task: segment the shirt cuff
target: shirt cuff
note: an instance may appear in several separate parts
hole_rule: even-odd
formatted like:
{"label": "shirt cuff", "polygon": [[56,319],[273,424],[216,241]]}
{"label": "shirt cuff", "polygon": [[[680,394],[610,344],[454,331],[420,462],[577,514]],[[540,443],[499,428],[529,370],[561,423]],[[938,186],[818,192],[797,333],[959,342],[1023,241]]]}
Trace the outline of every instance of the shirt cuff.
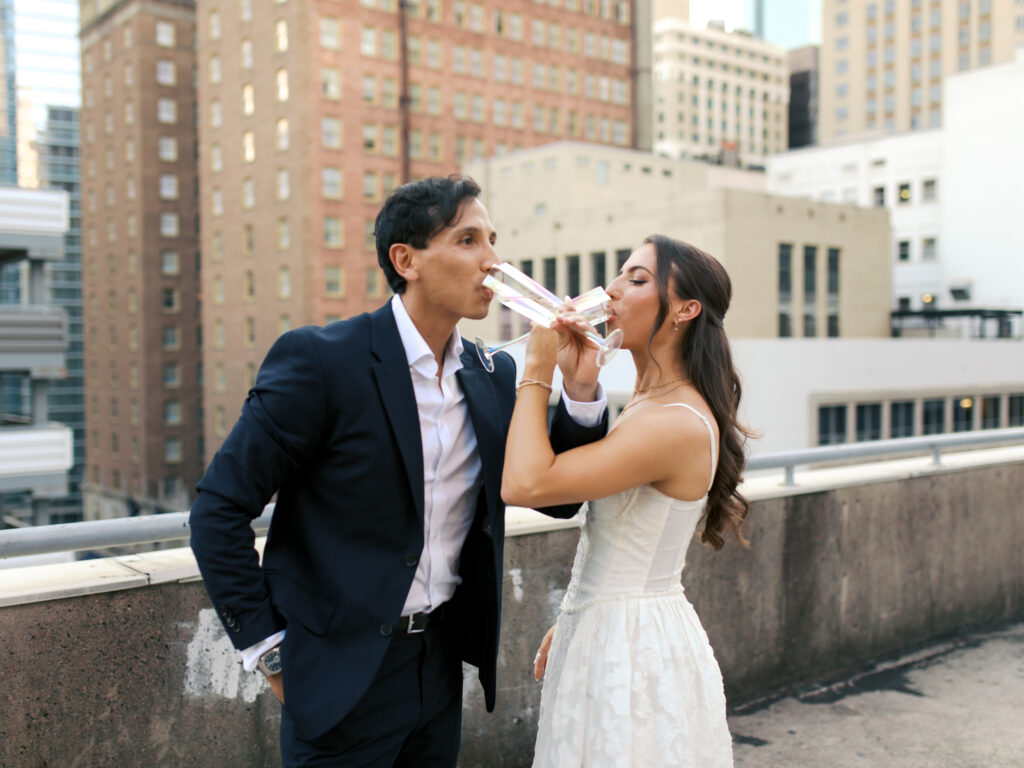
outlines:
{"label": "shirt cuff", "polygon": [[563,381],[561,396],[570,417],[579,425],[585,427],[594,427],[600,423],[607,405],[607,398],[604,390],[599,381],[596,395],[594,401],[582,402],[575,401],[568,397]]}
{"label": "shirt cuff", "polygon": [[285,631],[282,630],[260,642],[241,651],[243,669],[249,673],[255,670],[260,657],[267,651],[273,648],[281,643],[285,636]]}

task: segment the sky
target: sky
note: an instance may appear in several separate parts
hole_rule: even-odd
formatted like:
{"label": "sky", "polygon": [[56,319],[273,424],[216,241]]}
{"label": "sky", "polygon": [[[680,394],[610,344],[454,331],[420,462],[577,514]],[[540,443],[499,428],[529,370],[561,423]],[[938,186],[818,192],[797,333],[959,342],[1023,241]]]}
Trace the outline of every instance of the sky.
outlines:
{"label": "sky", "polygon": [[[821,0],[764,0],[765,12],[765,37],[768,41],[786,50],[809,44],[819,44],[821,39]],[[703,28],[711,20],[724,20],[728,29],[754,29],[754,13],[752,0],[690,0],[690,21],[694,26]]]}

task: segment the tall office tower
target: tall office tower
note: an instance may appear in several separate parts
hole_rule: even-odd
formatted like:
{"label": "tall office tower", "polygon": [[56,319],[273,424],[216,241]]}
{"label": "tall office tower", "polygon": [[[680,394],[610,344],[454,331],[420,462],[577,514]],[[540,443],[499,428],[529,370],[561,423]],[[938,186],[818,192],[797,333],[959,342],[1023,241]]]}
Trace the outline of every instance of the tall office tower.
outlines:
{"label": "tall office tower", "polygon": [[87,450],[85,516],[89,519],[153,510],[183,509],[202,468],[198,218],[196,173],[194,3],[189,0],[81,0],[82,95],[82,208]]}
{"label": "tall office tower", "polygon": [[818,46],[805,46],[788,51],[790,93],[788,131],[788,145],[790,149],[817,144],[818,90],[818,66],[819,50]]}
{"label": "tall office tower", "polygon": [[[207,455],[216,450],[236,416],[265,351],[283,331],[305,324],[322,324],[379,307],[389,295],[375,256],[374,219],[385,197],[405,179],[456,172],[464,161],[568,138],[630,147],[634,140],[633,58],[650,26],[632,23],[631,2],[580,0],[540,3],[529,0],[444,1],[351,0],[342,6],[332,0],[280,0],[255,8],[251,0],[208,0],[198,14],[200,179],[202,189],[203,319]],[[500,184],[500,179],[480,179],[483,184]]]}
{"label": "tall office tower", "polygon": [[65,353],[66,377],[51,381],[49,385],[48,412],[50,421],[64,424],[73,430],[73,465],[68,475],[68,496],[48,500],[47,522],[52,523],[70,522],[82,519],[83,508],[81,489],[85,471],[85,432],[82,315],[79,149],[79,110],[71,107],[51,106],[47,108],[45,128],[35,136],[34,146],[36,151],[39,183],[40,188],[65,190],[69,199],[69,225],[64,237],[62,258],[46,264],[46,283],[49,289],[48,305],[63,308],[67,321],[67,345]]}
{"label": "tall office tower", "polygon": [[14,18],[13,0],[0,0],[0,183],[17,184],[17,104],[15,78]]}
{"label": "tall office tower", "polygon": [[819,143],[826,143],[838,137],[873,131],[893,132],[938,127],[942,124],[943,79],[952,73],[1013,60],[1015,46],[1024,43],[1024,5],[1018,0],[825,0],[823,8],[823,32],[819,76]]}
{"label": "tall office tower", "polygon": [[767,155],[787,149],[789,86],[786,51],[744,33],[728,33],[716,26],[698,30],[679,18],[664,18],[656,21],[654,31],[654,152],[667,157],[706,159],[748,166],[760,166]]}

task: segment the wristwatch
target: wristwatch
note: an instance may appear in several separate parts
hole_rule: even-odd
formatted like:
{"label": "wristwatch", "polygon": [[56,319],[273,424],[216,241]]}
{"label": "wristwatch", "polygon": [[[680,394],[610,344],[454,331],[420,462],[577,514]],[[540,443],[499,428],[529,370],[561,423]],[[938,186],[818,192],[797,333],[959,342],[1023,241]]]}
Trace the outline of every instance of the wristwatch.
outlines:
{"label": "wristwatch", "polygon": [[279,645],[263,653],[258,660],[256,668],[266,676],[276,675],[282,672],[282,659]]}

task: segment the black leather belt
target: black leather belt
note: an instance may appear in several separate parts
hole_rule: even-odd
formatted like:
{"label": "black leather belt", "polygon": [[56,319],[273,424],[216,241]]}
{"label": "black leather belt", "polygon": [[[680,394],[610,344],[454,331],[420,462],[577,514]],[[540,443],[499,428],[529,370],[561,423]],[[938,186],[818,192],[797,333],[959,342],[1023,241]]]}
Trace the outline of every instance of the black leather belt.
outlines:
{"label": "black leather belt", "polygon": [[439,623],[443,613],[444,606],[443,605],[431,612],[420,612],[407,616],[400,617],[397,626],[398,631],[403,633],[412,634],[421,633],[432,627],[436,627]]}

